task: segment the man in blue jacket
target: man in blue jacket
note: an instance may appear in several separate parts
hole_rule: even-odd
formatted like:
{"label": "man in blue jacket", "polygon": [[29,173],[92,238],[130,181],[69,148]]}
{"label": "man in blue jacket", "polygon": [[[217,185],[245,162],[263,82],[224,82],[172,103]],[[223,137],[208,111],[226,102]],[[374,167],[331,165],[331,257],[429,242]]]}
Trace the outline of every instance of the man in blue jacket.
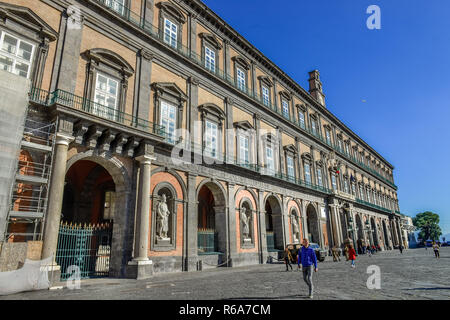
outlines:
{"label": "man in blue jacket", "polygon": [[309,298],[313,299],[313,287],[312,274],[313,266],[316,273],[318,271],[317,264],[317,260],[315,252],[312,248],[309,247],[309,243],[308,239],[303,239],[302,246],[299,250],[298,255],[298,259],[297,263],[299,268],[301,263],[302,267],[303,277],[309,288]]}

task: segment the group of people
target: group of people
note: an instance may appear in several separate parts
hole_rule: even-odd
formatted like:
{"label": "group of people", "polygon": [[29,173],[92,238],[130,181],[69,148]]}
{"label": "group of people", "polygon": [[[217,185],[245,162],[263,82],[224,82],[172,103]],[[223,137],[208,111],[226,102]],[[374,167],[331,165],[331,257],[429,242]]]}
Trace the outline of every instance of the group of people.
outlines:
{"label": "group of people", "polygon": [[[302,247],[298,250],[297,259],[297,267],[299,271],[301,265],[304,282],[308,285],[309,293],[309,298],[313,299],[313,283],[312,279],[313,271],[318,272],[316,252],[309,245],[308,239],[303,239],[302,243]],[[347,260],[351,260],[351,267],[355,269],[356,252],[351,243],[346,251],[346,256]],[[286,271],[289,271],[289,266],[292,271],[293,269],[291,263],[293,261],[293,257],[288,247],[286,247],[284,253],[284,259],[286,266]]]}

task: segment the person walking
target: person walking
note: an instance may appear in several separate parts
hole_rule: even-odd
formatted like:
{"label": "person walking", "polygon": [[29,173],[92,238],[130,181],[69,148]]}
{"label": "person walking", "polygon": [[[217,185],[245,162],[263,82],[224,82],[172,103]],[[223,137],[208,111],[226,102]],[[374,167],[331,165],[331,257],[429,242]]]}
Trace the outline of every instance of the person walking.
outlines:
{"label": "person walking", "polygon": [[314,290],[312,277],[313,273],[313,269],[314,267],[314,272],[318,272],[317,262],[317,258],[314,250],[309,247],[309,243],[308,239],[303,239],[302,244],[303,246],[299,249],[297,262],[298,266],[302,265],[303,278],[309,289],[309,298],[312,299],[313,297],[313,290]]}
{"label": "person walking", "polygon": [[288,247],[286,247],[284,253],[284,259],[286,266],[286,272],[290,269],[287,267],[290,267],[292,271],[293,269],[291,263],[292,259],[292,255]]}
{"label": "person walking", "polygon": [[432,248],[433,248],[435,255],[435,256],[438,260],[440,257],[439,249],[440,249],[439,245],[437,243],[433,242]]}
{"label": "person walking", "polygon": [[355,268],[356,252],[354,248],[353,249],[353,245],[350,244],[348,252],[349,257],[349,260],[353,261],[351,263],[351,267],[354,268]]}
{"label": "person walking", "polygon": [[370,247],[368,244],[366,248],[366,253],[371,257],[372,256],[372,252]]}
{"label": "person walking", "polygon": [[344,252],[346,259],[347,262],[349,259],[348,252],[349,248],[348,245],[345,245],[344,250]]}

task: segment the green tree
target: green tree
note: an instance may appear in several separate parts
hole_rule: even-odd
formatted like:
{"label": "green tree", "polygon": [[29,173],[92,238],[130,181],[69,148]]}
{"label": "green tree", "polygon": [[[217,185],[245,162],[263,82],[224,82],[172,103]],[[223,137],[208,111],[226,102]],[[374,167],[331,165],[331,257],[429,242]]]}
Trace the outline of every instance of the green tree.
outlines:
{"label": "green tree", "polygon": [[440,229],[439,223],[440,219],[438,214],[428,211],[422,213],[418,213],[413,219],[413,225],[420,229],[420,232],[418,238],[424,240],[439,240],[439,238],[442,234],[441,227]]}

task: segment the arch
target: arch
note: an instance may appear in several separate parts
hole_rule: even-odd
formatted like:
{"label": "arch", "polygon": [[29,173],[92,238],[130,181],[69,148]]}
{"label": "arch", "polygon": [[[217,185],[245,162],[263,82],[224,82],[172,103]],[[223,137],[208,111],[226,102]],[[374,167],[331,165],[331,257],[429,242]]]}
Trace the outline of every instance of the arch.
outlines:
{"label": "arch", "polygon": [[310,242],[315,243],[321,245],[321,241],[319,225],[319,220],[318,211],[316,207],[313,203],[309,203],[306,208],[307,224],[308,235],[307,237]]}
{"label": "arch", "polygon": [[283,235],[282,210],[282,203],[278,196],[274,194],[270,193],[266,195],[264,202],[265,208],[266,233],[267,249],[270,253],[270,251],[275,251],[282,250],[285,245]]}
{"label": "arch", "polygon": [[215,205],[218,207],[222,207],[220,206],[226,207],[227,202],[226,191],[223,187],[221,183],[214,179],[209,179],[207,178],[202,181],[201,181],[197,187],[196,194],[196,198],[198,198],[199,194],[201,188],[206,185],[209,188],[213,195],[215,200]]}
{"label": "arch", "polygon": [[[238,194],[243,190],[244,190],[250,193],[253,198],[254,202],[254,210],[258,212],[261,210],[260,208],[257,194],[255,193],[253,189],[249,188],[246,186],[240,186],[236,191],[233,196],[234,196],[234,198],[233,200],[238,198]],[[235,202],[234,200],[233,203]]]}
{"label": "arch", "polygon": [[178,198],[182,200],[186,198],[187,192],[186,184],[185,183],[181,176],[178,173],[178,172],[172,169],[166,168],[168,167],[159,167],[157,168],[152,170],[151,174],[153,175],[162,172],[166,172],[172,175],[176,179],[179,184],[180,185],[182,194],[181,195],[177,195]]}
{"label": "arch", "polygon": [[205,178],[197,187],[196,198],[198,202],[198,240],[197,247],[199,255],[212,253],[226,255],[228,248],[228,236],[226,227],[227,223],[226,217],[227,205],[227,200],[226,193],[221,183],[213,179]]}

